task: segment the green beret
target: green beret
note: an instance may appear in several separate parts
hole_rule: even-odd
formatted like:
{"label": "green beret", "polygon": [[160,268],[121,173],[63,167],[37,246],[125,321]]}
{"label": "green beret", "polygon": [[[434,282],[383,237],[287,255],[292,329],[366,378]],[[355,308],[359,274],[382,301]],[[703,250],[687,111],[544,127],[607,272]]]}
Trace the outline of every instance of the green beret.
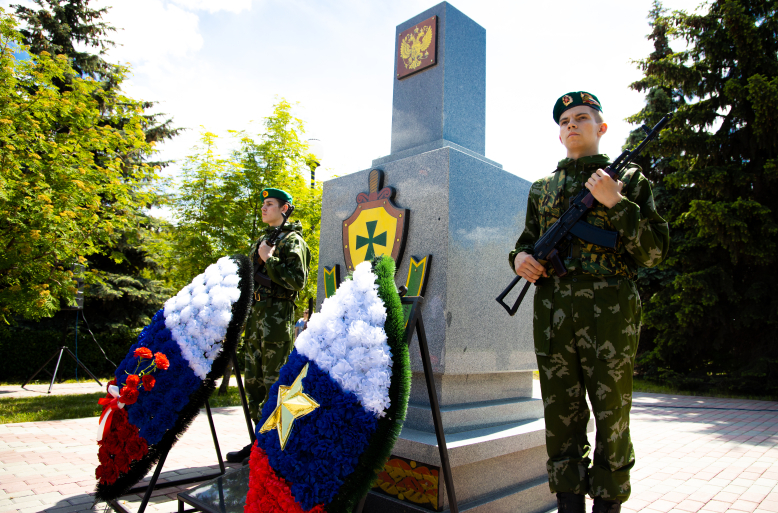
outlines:
{"label": "green beret", "polygon": [[280,189],[272,188],[265,188],[261,193],[262,199],[271,198],[275,198],[283,202],[290,203],[288,204],[293,205],[293,200],[291,195],[285,191]]}
{"label": "green beret", "polygon": [[581,105],[585,105],[602,112],[602,107],[597,97],[590,93],[582,91],[578,91],[568,93],[560,97],[554,105],[553,114],[554,121],[558,124],[562,113],[571,108],[576,107]]}

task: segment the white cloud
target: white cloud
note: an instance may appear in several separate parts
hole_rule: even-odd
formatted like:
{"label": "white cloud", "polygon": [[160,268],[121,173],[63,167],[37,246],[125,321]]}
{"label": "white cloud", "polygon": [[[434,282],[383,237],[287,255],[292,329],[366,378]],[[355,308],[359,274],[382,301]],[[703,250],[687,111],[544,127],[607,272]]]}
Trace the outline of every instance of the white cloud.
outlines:
{"label": "white cloud", "polygon": [[136,71],[143,65],[164,66],[172,59],[180,59],[192,56],[203,47],[204,40],[200,32],[198,15],[187,11],[173,4],[166,4],[160,0],[138,0],[109,3],[105,0],[101,0],[96,6],[110,8],[104,17],[104,21],[118,29],[108,37],[118,44],[107,53],[110,60],[122,62],[130,62]]}
{"label": "white cloud", "polygon": [[173,0],[174,3],[187,9],[192,10],[205,10],[210,13],[214,13],[222,10],[234,13],[239,13],[244,10],[251,10],[252,0]]}

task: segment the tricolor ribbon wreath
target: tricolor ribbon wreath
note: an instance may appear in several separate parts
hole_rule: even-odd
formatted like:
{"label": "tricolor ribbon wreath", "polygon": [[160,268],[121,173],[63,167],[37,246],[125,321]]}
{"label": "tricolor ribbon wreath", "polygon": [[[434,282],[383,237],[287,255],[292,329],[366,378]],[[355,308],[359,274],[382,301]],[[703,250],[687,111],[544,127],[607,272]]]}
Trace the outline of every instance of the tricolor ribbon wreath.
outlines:
{"label": "tricolor ribbon wreath", "polygon": [[246,513],[273,512],[349,512],[370,488],[388,458],[401,429],[405,416],[410,388],[410,362],[405,338],[402,305],[394,282],[395,264],[389,256],[358,264],[353,273],[310,319],[307,330],[299,336],[278,380],[272,387],[257,427],[257,441],[251,452],[249,489],[245,509]]}
{"label": "tricolor ribbon wreath", "polygon": [[97,500],[110,501],[122,495],[141,479],[186,429],[215,388],[214,379],[220,377],[237,344],[251,304],[252,283],[251,264],[246,256],[222,257],[166,303],[142,332],[116,371],[115,377],[107,387],[107,396],[98,402],[105,408],[100,417],[98,435]]}

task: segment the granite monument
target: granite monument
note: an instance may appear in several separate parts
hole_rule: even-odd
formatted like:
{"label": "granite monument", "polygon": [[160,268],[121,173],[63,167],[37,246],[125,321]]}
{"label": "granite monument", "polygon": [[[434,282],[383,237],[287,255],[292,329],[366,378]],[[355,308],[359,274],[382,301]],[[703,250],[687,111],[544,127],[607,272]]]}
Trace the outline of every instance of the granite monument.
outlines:
{"label": "granite monument", "polygon": [[[513,277],[506,258],[523,228],[529,183],[485,157],[486,30],[445,1],[396,27],[391,154],[374,160],[370,168],[324,182],[319,266],[319,306],[325,297],[325,270],[339,264],[345,276],[353,262],[346,262],[343,224],[357,210],[357,196],[368,191],[371,170],[382,170],[384,186],[391,187],[396,208],[409,210],[404,251],[398,265],[397,284],[405,284],[411,258],[432,257],[422,308],[460,512],[541,512],[554,508],[555,498],[548,489],[542,401],[532,398],[533,374],[536,367],[532,338],[532,299],[527,297],[517,315],[510,318],[494,299]],[[374,488],[367,500],[364,511],[445,511],[449,508],[442,477],[432,477],[440,463],[418,347],[415,339],[410,348],[414,374],[408,416],[393,455],[406,462],[386,473],[399,482]],[[378,234],[373,224],[371,252],[392,251],[376,242]],[[400,480],[405,474],[417,489],[411,490]]]}

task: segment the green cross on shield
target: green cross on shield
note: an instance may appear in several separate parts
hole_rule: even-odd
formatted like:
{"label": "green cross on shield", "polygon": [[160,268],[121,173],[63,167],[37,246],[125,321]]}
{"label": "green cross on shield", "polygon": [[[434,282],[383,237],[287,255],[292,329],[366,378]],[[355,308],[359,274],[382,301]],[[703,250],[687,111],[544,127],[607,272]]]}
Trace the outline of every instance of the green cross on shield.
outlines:
{"label": "green cross on shield", "polygon": [[384,232],[376,236],[375,235],[375,229],[378,221],[370,221],[365,223],[368,233],[368,237],[357,236],[356,241],[357,242],[356,249],[360,249],[366,245],[368,245],[367,251],[365,256],[365,260],[370,261],[375,257],[375,253],[373,245],[375,244],[386,247],[387,243],[386,237],[388,232]]}

